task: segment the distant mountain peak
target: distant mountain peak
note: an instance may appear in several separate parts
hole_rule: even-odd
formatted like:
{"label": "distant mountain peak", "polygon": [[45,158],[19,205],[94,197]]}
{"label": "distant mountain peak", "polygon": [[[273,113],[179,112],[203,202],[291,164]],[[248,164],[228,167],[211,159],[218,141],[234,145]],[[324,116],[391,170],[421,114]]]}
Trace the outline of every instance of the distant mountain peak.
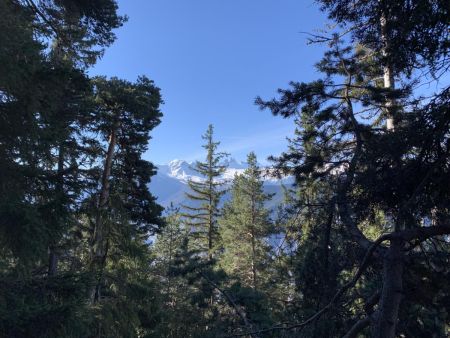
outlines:
{"label": "distant mountain peak", "polygon": [[[176,179],[184,183],[190,180],[197,181],[201,181],[205,179],[195,170],[195,162],[190,162],[179,159],[174,159],[166,165],[158,165],[158,175],[165,175]],[[225,182],[230,182],[237,175],[243,174],[248,165],[246,162],[240,161],[232,157],[223,160],[221,164],[228,167],[219,179]],[[280,180],[267,174],[263,176],[263,180],[268,184],[279,184]],[[262,165],[258,165],[263,169],[267,169]],[[285,179],[281,180],[285,181]]]}
{"label": "distant mountain peak", "polygon": [[170,161],[167,166],[160,166],[160,168],[167,167],[167,169],[163,171],[168,175],[183,181],[186,181],[192,177],[197,176],[198,174],[193,168],[193,164],[184,160],[176,159],[171,161]]}
{"label": "distant mountain peak", "polygon": [[171,160],[168,164],[170,166],[176,166],[181,164],[185,162],[186,162],[186,161],[179,159],[175,159]]}
{"label": "distant mountain peak", "polygon": [[221,164],[227,166],[228,168],[235,169],[246,169],[248,165],[247,164],[246,162],[239,161],[232,157],[231,157],[224,159]]}
{"label": "distant mountain peak", "polygon": [[[158,197],[158,201],[164,206],[168,206],[172,202],[177,205],[185,201],[185,192],[190,191],[187,182],[191,180],[199,182],[205,179],[194,170],[195,162],[190,162],[179,159],[175,159],[164,165],[158,165],[157,175],[152,180],[150,186],[152,192]],[[231,157],[224,160],[222,164],[227,166],[226,170],[219,179],[229,185],[232,181],[235,175],[243,174],[245,170],[248,166],[246,162],[239,161]],[[291,184],[293,181],[292,177],[287,177],[280,180],[270,175],[263,175],[264,184],[266,191],[278,191],[282,184]],[[259,165],[263,170],[266,169],[264,165]]]}

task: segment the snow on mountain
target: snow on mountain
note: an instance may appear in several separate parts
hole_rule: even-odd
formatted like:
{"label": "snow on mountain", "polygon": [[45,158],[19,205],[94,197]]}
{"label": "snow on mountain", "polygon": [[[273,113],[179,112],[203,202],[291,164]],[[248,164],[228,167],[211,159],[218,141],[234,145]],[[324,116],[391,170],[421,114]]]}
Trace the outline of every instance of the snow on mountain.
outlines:
{"label": "snow on mountain", "polygon": [[[175,159],[164,165],[158,165],[158,170],[157,175],[153,177],[150,186],[150,190],[158,199],[158,203],[165,207],[169,206],[172,202],[175,206],[186,202],[185,193],[189,191],[187,183],[189,180],[198,181],[205,179],[198,174],[193,168],[196,164],[193,162],[188,162],[183,160]],[[238,161],[232,158],[225,160],[222,164],[227,165],[227,169],[218,180],[225,182],[229,186],[235,176],[243,173],[247,167],[247,163]],[[294,182],[291,177],[287,177],[280,180],[270,175],[270,171],[261,166],[265,172],[263,172],[264,188],[268,193],[272,193],[281,194],[281,184],[288,186]]]}
{"label": "snow on mountain", "polygon": [[[189,162],[182,160],[176,159],[171,161],[166,165],[158,165],[158,175],[165,175],[176,179],[184,183],[188,183],[188,180],[198,181],[202,181],[204,178],[200,176],[198,172],[195,171],[195,162]],[[222,165],[226,165],[227,167],[226,171],[220,176],[219,180],[229,182],[237,175],[243,174],[247,167],[247,163],[238,161],[233,158],[222,161]],[[260,166],[263,170],[263,178],[266,183],[271,184],[280,184],[280,179],[277,178],[270,174],[270,170]],[[284,183],[289,183],[292,181],[290,177],[281,180]]]}
{"label": "snow on mountain", "polygon": [[239,169],[246,169],[248,166],[246,162],[237,161],[236,159],[232,158],[228,158],[223,161],[223,164],[228,166],[228,168]]}
{"label": "snow on mountain", "polygon": [[[158,174],[163,174],[181,181],[186,184],[188,180],[198,181],[202,181],[204,178],[199,175],[193,168],[195,166],[195,162],[189,162],[182,160],[176,159],[171,161],[166,165],[162,165],[158,166],[159,169]],[[232,159],[223,162],[222,164],[228,166],[226,172],[218,179],[227,181],[232,180],[235,174],[239,174],[243,173],[247,165]]]}

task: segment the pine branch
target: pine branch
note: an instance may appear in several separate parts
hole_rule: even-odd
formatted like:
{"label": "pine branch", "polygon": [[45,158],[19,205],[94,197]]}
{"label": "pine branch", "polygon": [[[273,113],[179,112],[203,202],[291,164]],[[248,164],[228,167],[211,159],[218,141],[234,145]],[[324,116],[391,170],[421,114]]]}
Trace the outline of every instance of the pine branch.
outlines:
{"label": "pine branch", "polygon": [[306,326],[310,324],[321,317],[325,313],[330,310],[333,306],[347,290],[354,286],[368,266],[370,259],[377,248],[384,241],[392,239],[392,234],[384,234],[377,239],[367,251],[361,264],[353,278],[342,287],[332,298],[329,303],[320,310],[310,317],[304,321],[299,323],[292,324],[287,326],[275,326],[268,328],[246,333],[240,334],[235,334],[230,337],[243,336],[248,335],[252,333],[263,333],[278,330],[291,330],[296,328],[300,328]]}
{"label": "pine branch", "polygon": [[[227,300],[231,306],[232,306],[236,313],[242,320],[248,329],[252,330],[252,325],[246,317],[246,316],[234,301],[230,295],[224,290],[222,289],[215,283],[202,272],[200,272],[200,274],[207,282],[221,293]],[[258,337],[257,333],[251,332],[245,335],[250,335],[251,337],[258,338]]]}
{"label": "pine branch", "polygon": [[62,37],[58,29],[53,24],[37,6],[33,1],[34,0],[25,0],[25,1],[32,10],[48,25],[57,37],[62,39]]}

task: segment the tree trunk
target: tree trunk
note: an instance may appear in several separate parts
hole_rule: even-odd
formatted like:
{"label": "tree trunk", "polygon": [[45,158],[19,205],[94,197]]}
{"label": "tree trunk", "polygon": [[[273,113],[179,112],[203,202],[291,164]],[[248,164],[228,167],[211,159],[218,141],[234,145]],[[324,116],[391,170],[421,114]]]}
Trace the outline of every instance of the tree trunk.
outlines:
{"label": "tree trunk", "polygon": [[[404,244],[402,240],[396,239],[391,241],[390,247],[386,253],[383,262],[383,282],[381,295],[378,308],[374,315],[374,320],[372,326],[372,337],[377,338],[395,338],[396,329],[398,318],[398,314],[403,292],[403,280],[404,256],[403,252]],[[390,46],[388,32],[387,28],[388,24],[388,13],[383,11],[380,19],[381,35],[382,40],[383,72],[384,88],[393,90],[395,86],[394,71],[389,61],[389,54]],[[387,131],[394,131],[395,127],[395,116],[396,104],[395,99],[387,98],[385,104],[385,110],[387,118],[386,127]],[[400,230],[396,223],[395,231]]]}
{"label": "tree trunk", "polygon": [[[59,210],[56,214],[58,224],[61,220],[61,212],[60,212],[63,208],[64,182],[64,146],[62,141],[59,145],[58,150],[57,176],[56,189],[56,196],[58,204],[58,210]],[[53,243],[49,245],[48,273],[48,276],[53,276],[57,274],[58,257],[57,248],[57,244],[55,240]]]}
{"label": "tree trunk", "polygon": [[251,201],[251,223],[252,221],[251,228],[251,234],[252,256],[251,263],[252,275],[253,289],[256,290],[257,288],[257,282],[256,261],[256,253],[255,232],[255,223],[256,219],[255,210],[255,204],[254,197],[252,194]]}
{"label": "tree trunk", "polygon": [[92,301],[95,302],[100,298],[100,288],[102,276],[102,272],[105,264],[108,247],[107,231],[106,224],[104,220],[110,193],[110,185],[109,178],[111,174],[112,163],[114,155],[114,151],[116,143],[116,134],[119,124],[118,122],[115,122],[112,129],[102,175],[101,187],[96,216],[94,231],[91,246],[91,269],[96,275],[96,284],[94,289],[92,292]]}
{"label": "tree trunk", "polygon": [[208,218],[209,216],[208,233],[208,255],[209,261],[212,261],[213,257],[213,236],[214,218],[213,197],[213,184],[212,167],[212,163],[210,157],[209,160],[209,178],[208,176],[209,184],[209,203],[208,208],[209,213]]}
{"label": "tree trunk", "polygon": [[[395,100],[393,99],[387,99],[385,104],[386,108],[387,119],[386,122],[386,129],[389,130],[394,130],[395,126],[395,120],[394,115],[395,109]],[[393,89],[395,88],[395,82],[392,69],[390,66],[391,65],[387,65],[383,67],[384,77],[384,88]]]}
{"label": "tree trunk", "polygon": [[56,253],[56,249],[52,244],[49,248],[49,252],[48,269],[48,276],[55,276],[57,273],[57,269],[58,257]]}
{"label": "tree trunk", "polygon": [[[388,34],[387,29],[387,15],[384,11],[380,19],[382,46],[383,65],[383,80],[384,88],[389,89],[395,89],[395,85],[394,72],[391,64],[388,59],[388,55],[390,47]],[[385,103],[386,123],[386,130],[394,130],[395,126],[395,107],[396,103],[394,99],[388,98]]]}
{"label": "tree trunk", "polygon": [[379,305],[374,317],[374,322],[372,326],[372,338],[395,338],[396,328],[399,309],[403,293],[403,285],[402,281],[404,261],[403,252],[404,243],[400,240],[392,240],[389,248],[384,258],[383,267],[383,285]]}

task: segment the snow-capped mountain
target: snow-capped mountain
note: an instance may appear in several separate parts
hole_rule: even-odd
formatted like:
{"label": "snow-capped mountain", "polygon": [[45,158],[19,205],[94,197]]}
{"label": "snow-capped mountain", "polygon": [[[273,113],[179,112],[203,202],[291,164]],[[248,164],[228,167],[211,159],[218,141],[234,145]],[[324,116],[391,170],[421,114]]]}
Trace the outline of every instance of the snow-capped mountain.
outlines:
{"label": "snow-capped mountain", "polygon": [[[204,178],[200,176],[198,172],[195,171],[195,162],[189,162],[182,160],[176,159],[171,161],[166,165],[158,165],[158,175],[165,175],[185,183],[189,180],[198,181],[202,181]],[[245,170],[248,166],[246,162],[241,162],[231,158],[223,161],[222,165],[225,165],[227,168],[223,174],[217,179],[219,180],[227,182],[231,181],[235,175],[243,174]],[[289,177],[281,180],[271,175],[270,170],[261,165],[260,166],[263,170],[263,178],[266,183],[271,184],[289,183],[292,181]]]}
{"label": "snow-capped mountain", "polygon": [[[150,190],[158,199],[159,204],[167,208],[172,202],[175,206],[186,202],[185,193],[189,191],[188,180],[199,181],[205,179],[194,170],[195,163],[176,159],[165,165],[157,165],[158,169],[157,175],[153,177],[150,186]],[[247,167],[247,163],[238,161],[230,157],[222,163],[227,166],[226,171],[217,179],[226,183],[226,185],[230,185],[235,175],[242,174]],[[287,177],[280,180],[270,175],[270,170],[264,169],[263,177],[264,181],[264,189],[269,193],[276,193],[278,196],[281,191],[281,185],[283,184],[287,186],[291,185],[293,181],[291,177]],[[224,199],[229,198],[226,195]]]}
{"label": "snow-capped mountain", "polygon": [[176,159],[171,161],[166,165],[158,165],[158,175],[166,175],[181,181],[186,182],[190,179],[196,180],[200,179],[197,173],[193,168],[193,163],[189,163],[183,160]]}
{"label": "snow-capped mountain", "polygon": [[[198,181],[202,181],[203,179],[193,168],[196,164],[193,162],[189,162],[182,160],[176,159],[165,165],[158,165],[158,175],[165,175],[183,182],[185,183],[189,180]],[[247,166],[246,163],[239,162],[234,159],[230,159],[223,162],[222,164],[227,166],[227,169],[219,179],[219,180],[226,181],[233,179],[234,175],[243,173]]]}

